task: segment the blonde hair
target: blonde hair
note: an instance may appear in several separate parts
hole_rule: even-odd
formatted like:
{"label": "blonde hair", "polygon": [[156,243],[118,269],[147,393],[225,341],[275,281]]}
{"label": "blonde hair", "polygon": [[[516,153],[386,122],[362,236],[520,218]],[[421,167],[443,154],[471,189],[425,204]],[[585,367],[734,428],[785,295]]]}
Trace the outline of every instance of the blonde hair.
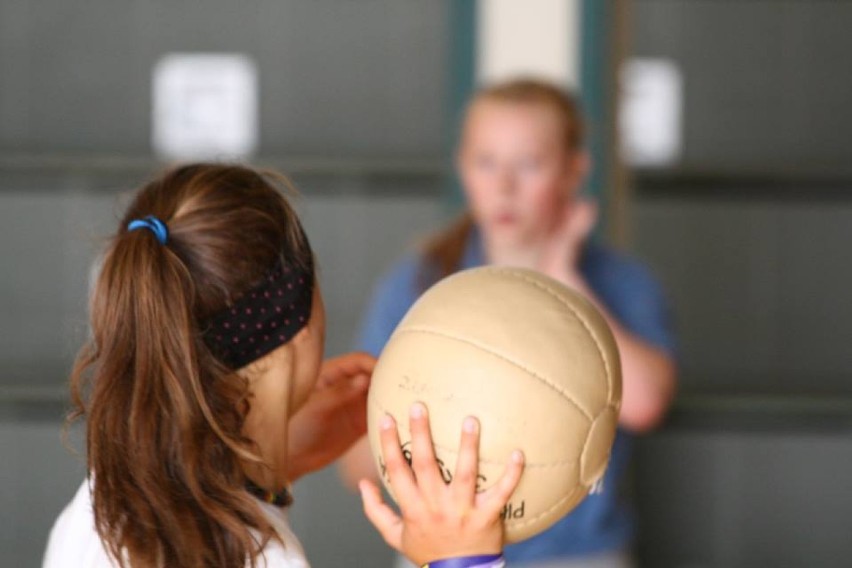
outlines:
{"label": "blonde hair", "polygon": [[562,132],[562,137],[566,150],[573,151],[580,149],[584,141],[585,127],[577,100],[573,95],[554,84],[533,78],[520,78],[487,86],[476,92],[468,104],[464,116],[468,117],[472,108],[476,103],[483,101],[537,105],[553,110],[556,114],[559,120]]}

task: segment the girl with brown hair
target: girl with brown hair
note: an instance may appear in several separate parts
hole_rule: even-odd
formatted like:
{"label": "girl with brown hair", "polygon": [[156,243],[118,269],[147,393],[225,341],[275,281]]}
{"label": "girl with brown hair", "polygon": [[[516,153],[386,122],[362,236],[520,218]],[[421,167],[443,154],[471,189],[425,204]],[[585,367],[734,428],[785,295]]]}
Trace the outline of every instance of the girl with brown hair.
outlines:
{"label": "girl with brown hair", "polygon": [[[404,314],[424,289],[437,280],[456,271],[485,264],[521,266],[542,272],[581,292],[598,307],[611,326],[621,353],[624,389],[619,431],[603,487],[548,531],[525,542],[507,547],[506,556],[513,566],[548,567],[629,567],[633,524],[629,509],[618,493],[619,482],[627,466],[633,434],[653,429],[661,420],[673,396],[675,384],[674,341],[664,296],[655,279],[642,264],[588,237],[597,219],[594,203],[578,195],[590,163],[584,148],[583,120],[572,96],[552,84],[532,79],[517,79],[486,87],[473,96],[465,115],[455,161],[468,208],[457,221],[430,238],[424,246],[394,266],[377,286],[362,325],[358,348],[377,355]],[[347,485],[373,475],[366,442],[360,442],[342,461],[341,473]]]}
{"label": "girl with brown hair", "polygon": [[[88,477],[52,529],[43,566],[170,568],[269,566],[293,568],[308,565],[287,520],[290,483],[332,462],[365,432],[365,396],[375,359],[360,352],[322,362],[325,316],[311,248],[294,211],[281,191],[284,179],[239,166],[198,164],[176,168],[144,186],[135,196],[108,245],[91,297],[91,337],[80,353],[71,376],[72,418],[85,417]],[[518,481],[522,467],[520,455],[493,491],[473,497],[475,476],[478,429],[475,419],[468,419],[462,434],[459,483],[452,488],[430,483],[434,464],[414,463],[415,478],[402,457],[394,421],[387,416],[381,424],[384,458],[404,515],[400,518],[382,502],[376,485],[363,484],[365,510],[388,541],[420,563],[481,553],[499,557],[503,539],[499,513]],[[424,456],[431,447],[426,409],[419,404],[412,411],[411,428]],[[458,500],[471,504],[465,516]]]}

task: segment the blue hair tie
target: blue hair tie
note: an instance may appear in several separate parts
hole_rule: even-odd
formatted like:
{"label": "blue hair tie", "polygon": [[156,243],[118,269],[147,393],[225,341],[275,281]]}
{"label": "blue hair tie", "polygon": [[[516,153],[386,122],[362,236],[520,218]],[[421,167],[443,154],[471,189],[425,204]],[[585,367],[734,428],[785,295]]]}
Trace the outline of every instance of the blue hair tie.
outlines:
{"label": "blue hair tie", "polygon": [[166,245],[168,238],[168,230],[166,225],[159,219],[152,214],[141,219],[132,220],[127,226],[127,231],[133,231],[137,229],[144,228],[153,232],[158,241],[162,245]]}

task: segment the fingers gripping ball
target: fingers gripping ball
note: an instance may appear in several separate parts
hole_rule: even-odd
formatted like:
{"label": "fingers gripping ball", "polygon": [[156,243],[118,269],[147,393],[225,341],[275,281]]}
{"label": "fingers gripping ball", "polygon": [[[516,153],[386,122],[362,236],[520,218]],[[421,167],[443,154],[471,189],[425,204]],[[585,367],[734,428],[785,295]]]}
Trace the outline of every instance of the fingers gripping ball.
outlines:
{"label": "fingers gripping ball", "polygon": [[370,446],[386,484],[377,424],[384,413],[393,415],[399,426],[404,455],[411,458],[407,414],[411,403],[422,400],[429,409],[436,456],[444,481],[450,481],[454,468],[462,419],[471,414],[481,422],[479,489],[486,489],[499,479],[514,448],[524,450],[526,466],[521,481],[503,512],[507,542],[518,542],[545,530],[580,503],[605,470],[615,434],[621,397],[621,375],[617,347],[605,320],[586,299],[552,279],[532,271],[512,268],[484,267],[458,273],[437,283],[412,306],[389,340],[374,371],[368,399]]}

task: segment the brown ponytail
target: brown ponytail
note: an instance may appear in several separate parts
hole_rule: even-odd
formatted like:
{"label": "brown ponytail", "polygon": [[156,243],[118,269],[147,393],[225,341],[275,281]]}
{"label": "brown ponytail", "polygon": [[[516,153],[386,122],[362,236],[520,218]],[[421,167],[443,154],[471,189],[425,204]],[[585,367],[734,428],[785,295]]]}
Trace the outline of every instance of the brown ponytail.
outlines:
{"label": "brown ponytail", "polygon": [[[109,553],[124,567],[243,567],[248,560],[253,567],[258,552],[275,533],[255,501],[244,490],[245,478],[239,460],[259,460],[252,443],[240,433],[249,405],[247,381],[217,361],[203,341],[204,321],[258,281],[277,260],[302,267],[311,262],[309,246],[302,240],[295,214],[269,177],[239,166],[195,165],[176,169],[142,188],[129,208],[107,250],[91,299],[91,340],[81,351],[70,378],[74,411],[69,420],[86,415],[88,468],[93,478],[92,496],[96,528]],[[152,214],[165,222],[170,233],[164,246],[148,230],[126,231],[128,221]]]}
{"label": "brown ponytail", "polygon": [[[519,78],[485,87],[475,94],[468,105],[467,115],[473,105],[484,100],[518,104],[541,105],[554,110],[561,124],[564,144],[567,151],[577,151],[582,147],[584,138],[584,124],[577,101],[573,96],[552,83],[530,78]],[[420,269],[419,282],[423,289],[440,279],[458,270],[471,232],[474,227],[474,221],[470,213],[466,211],[447,227],[426,241],[422,254],[423,262]]]}

